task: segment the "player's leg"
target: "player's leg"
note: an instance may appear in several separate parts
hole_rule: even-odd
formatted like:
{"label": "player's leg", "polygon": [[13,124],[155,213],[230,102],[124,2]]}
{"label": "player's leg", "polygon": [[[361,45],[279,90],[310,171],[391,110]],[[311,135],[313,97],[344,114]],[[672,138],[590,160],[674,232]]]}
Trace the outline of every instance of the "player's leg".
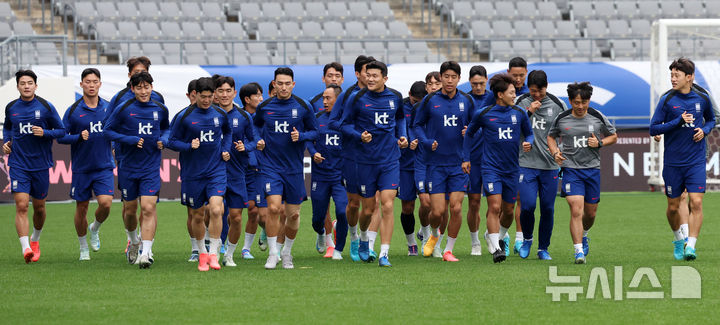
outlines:
{"label": "player's leg", "polygon": [[499,174],[499,183],[501,183],[502,204],[501,207],[502,211],[499,222],[500,225],[499,230],[499,236],[501,243],[499,243],[504,250],[507,257],[509,254],[509,240],[508,231],[514,220],[514,209],[518,191],[517,189],[519,173]]}
{"label": "player's leg", "polygon": [[[394,203],[397,193],[397,189],[384,189],[380,191],[380,201],[382,212],[382,218],[380,226],[381,238],[381,246],[380,253],[378,257],[379,261],[379,266],[387,267],[391,266],[388,260],[388,255],[394,228]],[[400,179],[398,174],[396,179]]]}
{"label": "player's leg", "polygon": [[423,256],[428,257],[432,256],[440,237],[440,229],[442,222],[442,217],[446,207],[445,193],[429,193],[431,210],[429,218],[431,233],[423,248]]}
{"label": "player's leg", "polygon": [[488,211],[486,217],[486,225],[488,233],[488,242],[489,248],[492,252],[493,256],[493,261],[496,263],[504,261],[505,257],[506,257],[504,249],[501,249],[499,241],[500,241],[499,233],[500,223],[500,219],[502,212],[502,199],[501,194],[491,194],[486,191],[486,196]]}
{"label": "player's leg", "polygon": [[320,254],[325,253],[325,237],[327,229],[325,226],[325,222],[330,199],[330,192],[331,190],[329,182],[323,182],[313,181],[311,187],[312,224],[312,226],[317,235],[316,242],[316,251]]}
{"label": "player's leg", "polygon": [[269,250],[268,257],[265,267],[267,269],[274,269],[279,261],[278,255],[277,238],[280,232],[280,228],[285,226],[280,224],[280,216],[284,211],[282,204],[282,195],[274,194],[266,196],[267,208],[267,213],[265,220],[265,229],[267,234],[267,238]]}
{"label": "player's leg", "polygon": [[[187,220],[186,224],[191,243],[191,254],[187,262],[198,262],[199,256],[199,248],[197,239],[195,236],[193,228],[193,218],[192,209],[187,205]],[[204,247],[204,242],[203,245]]]}
{"label": "player's leg", "polygon": [[95,220],[90,224],[88,228],[90,235],[90,248],[94,251],[99,251],[101,245],[100,244],[99,231],[102,224],[108,217],[110,212],[114,191],[114,176],[112,170],[107,169],[94,174],[92,186],[95,194],[98,207],[95,211]]}
{"label": "player's leg", "polygon": [[518,205],[521,209],[520,214],[520,226],[526,231],[522,232],[523,238],[521,246],[518,250],[519,256],[524,259],[528,257],[533,240],[533,235],[535,223],[535,212],[539,185],[539,171],[534,169],[526,168],[520,168],[519,185],[519,196]]}
{"label": "player's leg", "polygon": [[550,260],[551,258],[548,252],[554,224],[554,208],[558,184],[558,174],[557,170],[551,170],[547,171],[541,171],[541,176],[539,179],[539,193],[538,193],[540,204],[540,217],[538,231],[538,235],[539,239],[538,244],[538,258],[544,260]]}
{"label": "player's leg", "polygon": [[417,256],[417,243],[415,237],[415,215],[414,217],[416,195],[417,193],[414,180],[414,173],[411,171],[400,171],[400,180],[398,192],[398,197],[401,201],[401,213],[400,218],[404,233],[406,237],[408,248],[408,256]]}
{"label": "player's leg", "polygon": [[445,236],[449,220],[449,195],[445,193],[445,207],[442,211],[441,222],[439,227],[439,231],[440,235],[435,245],[433,252],[433,257],[438,258],[442,258],[442,253],[441,244]]}
{"label": "player's leg", "polygon": [[124,175],[125,173],[119,170],[118,175],[118,184],[122,194],[123,203],[123,220],[129,241],[129,244],[126,253],[128,263],[135,264],[138,258],[138,253],[141,247],[141,240],[138,234],[138,220],[137,216],[138,204],[138,189],[139,183],[138,179]]}
{"label": "player's leg", "polygon": [[346,209],[346,215],[348,220],[348,224],[350,236],[350,256],[352,261],[360,261],[359,254],[358,256],[359,244],[358,225],[360,204],[362,198],[358,192],[359,190],[357,182],[357,167],[355,162],[349,159],[345,159],[343,162],[343,181],[346,191],[348,199],[348,203]]}
{"label": "player's leg", "polygon": [[194,200],[192,205],[187,205],[190,211],[192,222],[192,227],[193,237],[196,238],[196,245],[198,248],[199,255],[198,262],[198,271],[209,271],[208,258],[208,253],[207,248],[204,243],[205,239],[206,228],[204,223],[205,209],[202,205],[202,203],[196,204]]}
{"label": "player's leg", "polygon": [[333,260],[342,260],[342,253],[345,247],[348,230],[348,222],[346,214],[346,208],[348,201],[345,190],[339,182],[332,184],[332,198],[335,205],[335,214],[337,222],[335,226],[336,230],[336,237],[335,248],[333,251]]}
{"label": "player's leg", "polygon": [[19,240],[21,244],[22,252],[26,263],[31,262],[34,254],[30,246],[30,242],[28,236],[29,230],[28,213],[30,197],[28,193],[20,192],[14,192],[13,195],[16,208],[15,225]]}
{"label": "player's leg", "polygon": [[254,240],[257,230],[259,223],[259,210],[256,205],[254,200],[248,201],[247,214],[247,221],[245,226],[244,243],[242,248],[243,256],[244,256],[246,251],[249,255],[250,253],[252,244]]}
{"label": "player's leg", "polygon": [[468,195],[468,205],[467,220],[471,241],[471,255],[478,256],[482,255],[481,243],[479,239],[479,231],[481,218],[480,217],[480,213],[482,194],[482,178],[480,164],[476,164],[472,163],[469,176]]}
{"label": "player's leg", "polygon": [[[206,213],[209,217],[209,223],[208,227],[210,236],[209,265],[212,268],[218,270],[220,267],[218,260],[219,251],[222,244],[220,236],[221,236],[223,226],[222,219],[224,211],[223,197],[219,195],[210,196],[207,193],[217,193],[219,188],[224,188],[225,180],[221,182],[213,182],[207,185],[206,193],[207,200]],[[223,192],[224,195],[224,190],[220,190]]]}
{"label": "player's leg", "polygon": [[[519,254],[519,250],[522,245],[523,240],[524,236],[523,234],[521,220],[522,207],[522,203],[518,198],[514,207],[514,219],[516,227],[515,238],[513,249],[514,254]],[[520,194],[518,190],[517,196],[519,199]]]}
{"label": "player's leg", "polygon": [[76,201],[76,208],[74,218],[74,223],[79,243],[80,255],[79,260],[88,260],[90,259],[88,242],[86,237],[88,228],[87,220],[86,218],[88,210],[89,205],[89,201],[88,200],[84,201]]}
{"label": "player's leg", "polygon": [[459,260],[452,253],[460,229],[462,224],[462,202],[466,193],[460,191],[455,191],[450,193],[450,198],[449,202],[450,210],[450,217],[447,230],[447,243],[443,255],[443,260],[446,261],[455,262]]}
{"label": "player's leg", "polygon": [[31,178],[29,195],[32,199],[33,211],[33,231],[30,237],[30,245],[33,251],[32,261],[36,263],[39,259],[41,254],[39,241],[46,218],[46,214],[45,199],[47,195],[49,187],[49,170],[44,170],[40,171],[30,172],[30,178]]}
{"label": "player's leg", "polygon": [[144,195],[140,197],[141,219],[142,253],[139,259],[140,268],[148,268],[153,263],[152,258],[153,254],[152,251],[152,247],[156,231],[157,223],[156,205],[158,197],[154,195]]}
{"label": "player's leg", "polygon": [[704,193],[700,192],[689,192],[688,194],[690,206],[690,212],[688,221],[689,223],[689,229],[687,245],[686,247],[684,256],[686,260],[693,260],[696,258],[695,249],[695,245],[701,229],[703,220],[703,202]]}
{"label": "player's leg", "polygon": [[683,224],[688,223],[689,215],[689,207],[687,201],[687,194],[684,192],[685,186],[684,172],[678,168],[666,165],[663,169],[663,178],[665,186],[665,193],[667,197],[667,204],[666,215],[669,225],[674,236],[673,247],[674,245],[673,253],[675,260],[682,260],[685,255],[686,244],[688,240],[688,236],[683,230]]}
{"label": "player's leg", "polygon": [[583,227],[584,201],[584,195],[570,195],[565,197],[568,203],[570,211],[570,231],[575,253],[575,264],[585,264],[585,256],[582,243],[583,237]]}
{"label": "player's leg", "polygon": [[[369,224],[367,234],[368,232],[370,254],[374,259],[378,257],[374,250],[374,245],[376,241],[381,222],[381,208],[376,208],[373,213]],[[381,204],[380,199],[380,191],[377,191],[375,195],[376,207],[380,207]]]}
{"label": "player's leg", "polygon": [[281,252],[283,268],[288,269],[292,269],[294,268],[292,252],[292,248],[299,229],[300,219],[299,213],[301,205],[299,203],[293,204],[287,202],[284,206],[285,223],[284,232],[285,239],[284,240],[284,244]]}
{"label": "player's leg", "polygon": [[242,228],[242,208],[229,208],[228,222],[229,224],[228,237],[228,248],[225,253],[223,257],[223,265],[228,266],[234,267],[236,265],[233,259],[234,252],[239,241],[240,235]]}
{"label": "player's leg", "polygon": [[223,201],[224,210],[221,216],[221,224],[222,224],[220,237],[221,243],[219,254],[226,254],[227,244],[227,238],[229,230],[229,220],[228,222],[229,214],[229,209],[227,206],[226,202]]}

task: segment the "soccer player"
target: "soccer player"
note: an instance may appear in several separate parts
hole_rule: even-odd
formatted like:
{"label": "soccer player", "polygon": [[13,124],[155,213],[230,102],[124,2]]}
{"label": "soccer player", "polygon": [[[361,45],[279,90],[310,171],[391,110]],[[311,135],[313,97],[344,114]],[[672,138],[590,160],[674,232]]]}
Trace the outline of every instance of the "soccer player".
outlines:
{"label": "soccer player", "polygon": [[[23,256],[26,263],[37,262],[41,253],[39,245],[39,241],[46,217],[45,202],[49,185],[49,168],[53,166],[52,151],[52,141],[64,136],[66,131],[56,110],[52,104],[35,94],[37,87],[37,76],[32,70],[20,70],[15,73],[17,87],[20,97],[10,102],[6,107],[3,129],[4,139],[3,150],[8,156],[9,175],[11,182],[11,187],[16,207],[15,226],[21,244]],[[28,206],[32,197],[33,215],[33,232],[31,238],[28,238],[29,227],[28,216]]]}
{"label": "soccer player", "polygon": [[[401,217],[401,222],[406,238],[408,245],[408,256],[418,256],[418,247],[415,238],[415,202],[419,192],[414,179],[415,162],[418,143],[417,139],[411,130],[411,126],[415,112],[415,107],[427,94],[424,81],[416,81],[412,85],[407,97],[403,99],[403,107],[408,135],[411,140],[408,148],[401,149],[400,164],[400,180],[398,192],[398,197],[401,201],[402,206]],[[425,227],[429,226],[429,206],[421,204],[419,213],[421,226]]]}
{"label": "soccer player", "polygon": [[[260,177],[261,162],[262,154],[254,150],[248,150],[248,168],[245,174],[245,179],[248,197],[248,202],[247,211],[248,219],[246,223],[244,242],[242,250],[242,255],[244,259],[254,259],[250,250],[259,224],[262,228],[259,240],[258,240],[261,251],[267,250],[266,236],[264,228],[264,219],[267,214],[267,205],[262,188],[263,183]],[[243,106],[242,110],[254,118],[257,107],[263,100],[263,91],[261,86],[255,82],[251,82],[241,87],[239,93],[240,100]],[[264,140],[260,139],[254,124],[250,124],[255,130],[257,143],[256,149],[262,150],[260,147],[264,146]]]}
{"label": "soccer player", "polygon": [[[227,187],[226,161],[230,160],[230,148],[233,139],[226,112],[212,104],[215,93],[215,83],[212,78],[201,78],[196,81],[196,104],[188,107],[174,123],[167,147],[180,152],[181,171],[182,183],[181,194],[192,211],[193,219],[193,232],[197,241],[200,254],[198,266],[198,271],[207,271],[211,268],[218,270],[221,266],[218,262],[218,254],[221,243],[220,236],[222,229],[223,197]],[[209,215],[210,251],[206,251],[204,240],[206,230],[204,221],[205,213],[200,208],[205,205]]]}
{"label": "soccer player", "polygon": [[358,92],[349,99],[350,103],[345,108],[342,118],[342,126],[343,136],[362,142],[357,151],[357,175],[360,195],[363,197],[361,214],[359,219],[360,235],[359,256],[361,260],[368,262],[373,261],[370,257],[369,240],[367,232],[373,214],[378,205],[374,194],[379,190],[382,213],[381,228],[381,249],[378,266],[389,267],[388,253],[394,225],[393,208],[399,182],[399,148],[406,148],[408,144],[402,104],[402,94],[385,86],[387,79],[387,66],[378,60],[366,64],[366,88]]}
{"label": "soccer player", "polygon": [[[353,138],[345,137],[342,144],[344,156],[342,170],[342,175],[348,198],[348,202],[346,210],[346,215],[348,219],[350,238],[350,256],[352,261],[360,261],[359,252],[359,244],[360,242],[357,230],[358,217],[361,198],[359,191],[357,171],[357,153],[360,142]],[[357,92],[366,87],[366,68],[367,64],[374,61],[373,57],[361,55],[356,58],[354,65],[355,75],[357,79],[356,84],[352,85],[339,95],[331,112],[329,124],[330,128],[336,131],[341,131],[342,116],[346,105],[349,104],[348,99]]]}
{"label": "soccer player", "polygon": [[[215,81],[216,90],[215,94],[221,108],[226,112],[232,133],[232,143],[231,158],[227,165],[227,190],[225,196],[225,200],[229,210],[229,219],[230,227],[228,233],[228,248],[223,257],[223,264],[232,267],[236,266],[233,257],[242,229],[242,209],[247,207],[248,198],[245,178],[249,165],[249,152],[253,152],[256,148],[257,136],[250,114],[238,106],[233,101],[236,95],[234,78],[229,77],[222,77]],[[243,249],[241,254],[244,259],[255,259],[248,250]],[[255,236],[249,236],[246,228],[246,242],[249,248]],[[258,226],[255,219],[255,230]]]}
{"label": "soccer player", "polygon": [[[74,221],[80,247],[80,260],[90,260],[89,249],[86,236],[89,229],[90,235],[90,245],[93,251],[98,251],[100,247],[99,230],[101,225],[108,217],[114,193],[114,163],[111,151],[111,143],[103,136],[103,123],[105,119],[109,102],[99,97],[98,93],[102,84],[99,70],[95,68],[88,68],[82,71],[80,85],[83,90],[83,96],[67,109],[62,120],[67,132],[63,138],[57,139],[58,143],[71,144],[72,174],[72,181],[70,197],[76,200],[76,209],[74,217]],[[94,191],[97,201],[98,207],[95,212],[95,221],[88,227],[86,218],[90,199]]]}
{"label": "soccer player", "polygon": [[[703,220],[703,209],[702,202],[706,185],[706,142],[702,140],[711,132],[716,123],[709,95],[693,85],[695,69],[694,63],[686,58],[679,58],[670,65],[672,89],[661,97],[651,120],[650,135],[665,134],[664,139],[665,149],[663,171],[666,195],[668,197],[667,218],[675,237],[674,246],[674,257],[678,260],[696,260],[696,244]],[[679,210],[681,195],[685,189],[688,193],[690,212],[687,222],[688,234],[683,234],[682,220]]]}
{"label": "soccer player", "polygon": [[[277,235],[281,227],[285,227],[285,242],[281,253],[283,269],[294,269],[291,251],[299,226],[299,206],[306,197],[303,174],[303,154],[305,150],[305,142],[314,140],[317,135],[317,123],[311,107],[306,101],[292,94],[295,84],[293,71],[285,66],[275,70],[273,82],[277,95],[265,101],[258,106],[253,123],[260,128],[261,137],[267,142],[263,152],[264,158],[261,172],[264,182],[264,190],[270,213],[265,221],[270,251],[265,265],[265,269],[274,269],[278,263],[277,246]],[[285,226],[279,223],[280,214],[284,214],[286,218]],[[283,199],[285,202],[284,211],[281,210]]]}
{"label": "soccer player", "polygon": [[[159,171],[161,159],[160,151],[165,147],[160,138],[166,137],[169,130],[168,111],[164,104],[151,98],[153,78],[147,71],[132,75],[130,82],[135,97],[120,104],[107,119],[104,133],[105,137],[116,142],[123,153],[123,158],[118,166],[118,183],[124,202],[124,221],[131,244],[127,252],[128,262],[132,264],[137,260],[140,268],[148,268],[153,264],[152,247],[156,229],[156,204],[160,187]],[[142,243],[138,236],[137,231],[137,216],[138,200],[141,210]],[[142,244],[142,255],[137,256]]]}
{"label": "soccer player", "polygon": [[337,234],[335,246],[332,253],[332,259],[341,261],[346,239],[348,226],[346,216],[347,196],[341,182],[342,178],[342,136],[339,132],[329,129],[328,122],[334,104],[342,89],[337,85],[333,84],[328,86],[323,94],[324,109],[315,114],[319,126],[317,139],[313,142],[307,142],[307,149],[313,159],[312,166],[312,173],[311,194],[313,213],[312,225],[318,236],[318,242],[325,242],[328,235],[325,225],[326,216],[331,196],[335,204],[335,209]]}
{"label": "soccer player", "polygon": [[529,92],[529,88],[525,83],[528,72],[527,63],[525,59],[521,57],[514,57],[509,61],[507,73],[513,78],[513,84],[516,90],[516,96],[520,96]]}
{"label": "soccer player", "polygon": [[321,110],[325,109],[323,102],[324,94],[328,86],[333,85],[342,86],[344,79],[343,73],[344,71],[343,65],[337,62],[332,62],[327,64],[323,68],[323,72],[322,81],[326,88],[315,96],[309,101],[313,108],[316,113]]}
{"label": "soccer player", "polygon": [[467,189],[468,175],[464,173],[462,168],[463,158],[463,130],[469,122],[468,112],[473,110],[474,103],[470,96],[458,90],[457,85],[460,79],[461,71],[460,65],[454,61],[446,61],[440,65],[441,90],[427,95],[418,107],[413,126],[413,130],[417,135],[420,145],[424,147],[426,153],[427,179],[427,185],[431,200],[431,208],[430,221],[433,233],[423,247],[423,256],[430,257],[440,236],[439,230],[443,212],[447,210],[446,195],[449,195],[450,218],[448,228],[448,239],[443,255],[443,261],[455,262],[459,261],[452,253],[457,236],[462,223],[462,203]]}
{"label": "soccer player", "polygon": [[[572,109],[560,113],[552,123],[547,139],[549,149],[555,160],[563,169],[562,191],[570,207],[570,231],[574,246],[576,264],[584,264],[589,251],[588,244],[588,232],[594,223],[598,204],[600,200],[600,148],[614,144],[617,140],[617,135],[614,127],[603,114],[589,105],[593,89],[589,82],[569,84],[567,89]],[[558,148],[558,137],[563,149]]]}
{"label": "soccer player", "polygon": [[528,152],[521,152],[519,158],[520,169],[519,186],[521,212],[520,216],[524,239],[519,250],[519,255],[522,259],[528,257],[533,241],[536,202],[539,196],[540,206],[539,239],[537,257],[542,260],[551,260],[548,250],[553,227],[555,199],[558,185],[558,177],[559,167],[551,155],[547,143],[547,135],[550,128],[550,124],[556,116],[567,109],[566,103],[547,91],[548,82],[546,73],[542,70],[533,70],[528,76],[529,93],[524,94],[517,99],[517,105],[526,109],[531,121],[535,137],[532,149]]}
{"label": "soccer player", "polygon": [[482,155],[483,159],[481,163],[483,186],[483,192],[487,199],[488,211],[486,216],[488,233],[488,244],[495,263],[504,261],[506,257],[504,237],[513,220],[513,207],[517,196],[518,162],[518,152],[520,147],[526,152],[530,150],[534,138],[531,125],[525,110],[515,105],[515,91],[512,77],[507,74],[496,74],[490,80],[490,86],[497,103],[476,112],[473,117],[465,135],[465,141],[472,141],[472,137],[481,127]]}
{"label": "soccer player", "polygon": [[[467,191],[468,197],[468,204],[467,221],[470,233],[471,241],[471,255],[476,256],[482,255],[481,243],[479,237],[480,216],[479,212],[481,204],[482,188],[483,186],[480,166],[482,161],[482,141],[477,134],[468,136],[474,139],[464,142],[470,146],[465,152],[470,154],[464,158],[463,167],[463,171],[469,175],[469,182]],[[476,111],[480,110],[490,105],[494,104],[495,100],[494,96],[490,90],[486,89],[487,83],[487,72],[484,66],[478,65],[471,67],[469,75],[469,80],[471,87],[471,91],[470,95],[474,101],[473,110],[468,113],[471,118]],[[471,164],[478,168],[470,168]]]}

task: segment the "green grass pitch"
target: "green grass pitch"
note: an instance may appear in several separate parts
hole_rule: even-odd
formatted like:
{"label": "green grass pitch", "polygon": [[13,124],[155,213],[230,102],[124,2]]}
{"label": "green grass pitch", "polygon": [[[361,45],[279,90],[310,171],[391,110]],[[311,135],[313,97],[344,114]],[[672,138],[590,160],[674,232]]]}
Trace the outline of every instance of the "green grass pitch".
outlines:
{"label": "green grass pitch", "polygon": [[[302,205],[300,230],[293,250],[296,269],[267,271],[262,268],[268,254],[253,246],[254,261],[246,261],[236,257],[237,267],[202,273],[197,271],[196,264],[187,262],[189,251],[185,209],[177,202],[161,202],[158,206],[158,230],[154,247],[155,263],[148,271],[126,263],[123,252],[126,240],[119,214],[119,204],[114,204],[110,217],[101,229],[102,248],[98,253],[91,252],[92,261],[80,262],[73,222],[74,204],[48,204],[47,221],[41,239],[41,262],[25,265],[14,226],[14,205],[0,205],[5,226],[0,231],[0,285],[2,296],[0,324],[31,323],[278,323],[324,324],[329,323],[482,323],[631,323],[714,323],[720,314],[720,252],[718,248],[720,195],[712,192],[705,197],[705,221],[697,247],[698,258],[695,262],[675,261],[672,257],[672,236],[665,217],[666,200],[661,193],[605,193],[602,197],[595,226],[590,232],[590,252],[587,265],[574,265],[568,223],[569,216],[566,202],[559,197],[556,202],[555,228],[550,251],[554,261],[538,261],[535,255],[536,243],[527,261],[513,254],[503,264],[494,264],[485,247],[481,257],[471,257],[469,234],[464,220],[455,250],[460,263],[447,263],[435,258],[408,257],[405,240],[399,220],[399,201],[396,202],[396,225],[390,254],[391,268],[350,261],[347,248],[343,262],[324,259],[314,249],[315,235],[310,225],[311,207],[309,201]],[[646,277],[637,288],[628,288],[637,268],[651,267],[662,285],[663,299],[615,299],[614,266],[623,266],[623,292],[653,290]],[[690,265],[702,275],[702,299],[671,299],[671,266]],[[553,302],[545,287],[554,286],[548,279],[549,266],[557,266],[559,275],[580,275],[583,292],[575,303],[566,300]],[[586,297],[590,272],[595,266],[607,270],[612,299],[603,299],[599,289],[593,300]]]}

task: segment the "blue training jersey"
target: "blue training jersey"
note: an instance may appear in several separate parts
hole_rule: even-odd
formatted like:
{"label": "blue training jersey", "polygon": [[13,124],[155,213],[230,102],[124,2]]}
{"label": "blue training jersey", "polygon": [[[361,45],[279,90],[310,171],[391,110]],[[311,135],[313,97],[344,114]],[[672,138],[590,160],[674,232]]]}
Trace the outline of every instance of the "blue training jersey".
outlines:
{"label": "blue training jersey", "polygon": [[[184,110],[183,114],[174,121],[169,137],[168,148],[180,152],[181,174],[182,181],[208,179],[214,177],[226,175],[226,164],[222,157],[223,152],[231,152],[232,133],[226,112],[217,106],[213,105],[206,109],[201,108],[194,104]],[[193,150],[191,144],[194,139],[199,139],[199,147]]]}
{"label": "blue training jersey", "polygon": [[[410,142],[417,138],[412,130],[412,123],[414,119],[414,105],[411,104],[409,97],[403,99],[403,113],[405,117],[406,127],[407,132],[408,136],[408,142]],[[417,149],[413,150],[409,147],[400,150],[400,170],[413,171],[415,162]]]}
{"label": "blue training jersey", "polygon": [[[66,110],[63,120],[67,133],[64,137],[57,139],[58,143],[71,145],[72,172],[77,173],[85,173],[99,170],[115,168],[111,150],[111,142],[104,136],[103,129],[103,122],[106,118],[109,102],[101,98],[98,99],[98,105],[94,108],[89,108],[82,97]],[[81,134],[84,129],[88,131],[89,135],[87,140],[83,140]]]}
{"label": "blue training jersey", "polygon": [[[274,97],[266,100],[258,106],[254,119],[254,123],[259,129],[261,138],[265,140],[266,146],[262,152],[262,168],[285,174],[298,174],[303,172],[303,160],[305,148],[305,142],[314,140],[317,136],[317,123],[312,109],[306,101],[292,94],[290,99],[281,99]],[[291,136],[294,127],[300,133],[298,142],[293,142]]]}
{"label": "blue training jersey", "polygon": [[[8,167],[28,171],[37,171],[47,169],[53,166],[52,147],[53,140],[64,136],[66,132],[62,122],[54,106],[44,99],[36,95],[32,100],[28,101],[19,98],[11,102],[6,106],[3,130],[4,142],[12,141],[12,152],[8,157]],[[32,129],[33,125],[43,128],[43,136],[39,137],[34,135]]]}
{"label": "blue training jersey", "polygon": [[[161,154],[156,142],[166,137],[169,131],[169,111],[162,103],[152,100],[143,103],[133,98],[119,105],[106,120],[104,133],[107,138],[115,142],[123,153],[123,159],[117,168],[132,174],[141,174],[158,170],[160,169]],[[144,141],[141,149],[136,146],[141,137]]]}
{"label": "blue training jersey", "polygon": [[317,113],[316,117],[318,125],[318,137],[312,142],[307,142],[307,148],[312,158],[318,151],[324,159],[320,164],[316,163],[313,159],[312,164],[312,181],[340,181],[342,177],[343,149],[342,144],[342,134],[329,128],[330,112],[325,110]]}
{"label": "blue training jersey", "polygon": [[[379,92],[371,91],[366,88],[359,91],[349,99],[342,116],[342,131],[344,139],[350,138],[358,144],[358,150],[356,154],[356,161],[365,164],[381,164],[393,161],[398,161],[400,153],[397,141],[400,137],[407,137],[404,113],[402,106],[402,95],[396,90],[387,87]],[[372,136],[372,140],[368,143],[362,143],[361,134],[367,130]]]}
{"label": "blue training jersey", "polygon": [[520,89],[516,88],[516,96],[519,97],[524,94],[527,93],[529,93],[529,87],[525,84],[524,83],[523,87],[519,88]]}
{"label": "blue training jersey", "polygon": [[[449,166],[460,165],[463,161],[463,128],[469,124],[470,117],[469,112],[474,110],[474,103],[470,96],[460,90],[456,90],[456,94],[451,98],[440,90],[429,94],[422,100],[418,108],[413,125],[413,129],[419,141],[418,145],[423,147],[425,154],[425,164],[435,166]],[[437,149],[433,151],[432,145],[436,140],[438,144]]]}
{"label": "blue training jersey", "polygon": [[[108,111],[106,115],[106,118],[110,116],[115,109],[121,104],[131,99],[135,98],[134,92],[130,88],[129,82],[128,85],[113,96],[108,105]],[[119,164],[122,159],[123,155],[120,144],[113,144],[113,148],[115,149],[115,158]],[[151,99],[159,102],[164,105],[164,97],[159,93],[153,90],[151,93]],[[105,121],[104,125],[107,125],[107,121]]]}
{"label": "blue training jersey", "polygon": [[[482,142],[480,138],[480,131],[470,136],[466,136],[464,139],[464,154],[463,161],[470,161],[478,163],[482,160]],[[490,90],[486,90],[483,95],[476,95],[471,93],[470,95],[474,102],[474,107],[469,113],[470,117],[474,116],[475,112],[480,110],[495,103],[494,93]]]}
{"label": "blue training jersey", "polygon": [[529,119],[525,110],[517,106],[507,106],[491,105],[475,113],[467,129],[466,136],[473,136],[481,127],[482,155],[483,159],[481,165],[482,169],[487,169],[502,173],[518,171],[518,156],[520,145],[523,141],[533,143],[534,137]]}
{"label": "blue training jersey", "polygon": [[[650,124],[650,136],[664,134],[664,165],[679,167],[706,163],[706,141],[695,142],[693,138],[696,128],[701,128],[706,135],[710,133],[716,122],[711,103],[708,94],[693,88],[687,95],[677,91],[671,90],[660,98]],[[693,123],[685,123],[682,117],[683,112],[692,114],[695,119]]]}
{"label": "blue training jersey", "polygon": [[[229,180],[239,179],[244,177],[249,166],[249,154],[255,152],[258,138],[257,132],[252,122],[252,116],[237,105],[233,105],[233,108],[227,114],[230,125],[232,131],[231,158],[227,166],[227,175]],[[238,141],[242,141],[245,147],[245,151],[239,151],[235,149],[235,145]]]}
{"label": "blue training jersey", "polygon": [[310,98],[309,102],[312,107],[314,113],[319,113],[317,112],[322,111],[326,108],[324,108],[323,97],[322,98],[323,92],[321,92],[315,96],[311,99]]}
{"label": "blue training jersey", "polygon": [[[341,126],[343,123],[343,113],[346,107],[349,103],[348,99],[362,89],[356,83],[351,86],[340,94],[337,99],[330,114],[329,127],[334,130],[341,131]],[[343,137],[343,151],[344,159],[356,161],[357,157],[358,147],[360,143],[354,139]]]}

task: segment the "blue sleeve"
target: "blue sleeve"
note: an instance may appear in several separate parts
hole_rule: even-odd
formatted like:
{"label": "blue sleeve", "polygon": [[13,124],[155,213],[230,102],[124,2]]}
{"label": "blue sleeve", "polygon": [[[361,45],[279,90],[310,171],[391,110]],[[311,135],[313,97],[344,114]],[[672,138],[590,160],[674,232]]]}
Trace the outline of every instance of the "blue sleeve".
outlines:
{"label": "blue sleeve", "polygon": [[306,148],[311,156],[313,156],[318,152],[314,146],[314,142],[312,141],[307,141],[306,144]]}
{"label": "blue sleeve", "polygon": [[523,120],[521,124],[521,130],[523,134],[524,136],[525,134],[525,142],[534,143],[534,135],[531,123],[529,118],[527,114],[523,114],[521,115]]}
{"label": "blue sleeve", "polygon": [[431,150],[434,139],[428,139],[425,133],[424,129],[426,125],[428,120],[429,112],[427,109],[428,103],[424,101],[418,105],[413,123],[413,131],[417,138],[420,145],[424,146],[427,150]]}
{"label": "blue sleeve", "polygon": [[253,124],[259,128],[263,127],[265,122],[264,119],[264,115],[262,111],[263,110],[262,107],[257,107],[255,115],[253,119]]}
{"label": "blue sleeve", "polygon": [[[341,119],[341,129],[343,136],[349,139],[355,139],[361,142],[361,132],[356,131],[354,126],[355,120],[355,108],[353,104],[345,106]],[[353,123],[346,123],[350,121]]]}
{"label": "blue sleeve", "polygon": [[470,156],[472,145],[472,140],[481,140],[479,139],[475,139],[474,135],[480,127],[481,120],[479,114],[481,110],[475,110],[473,113],[469,123],[464,137],[463,138],[463,161],[470,161]]}
{"label": "blue sleeve", "polygon": [[681,116],[673,120],[666,123],[665,122],[666,115],[665,106],[663,105],[665,96],[662,96],[660,100],[651,120],[650,127],[650,135],[653,136],[663,134],[681,125],[684,121]]}
{"label": "blue sleeve", "polygon": [[703,131],[706,135],[710,133],[715,126],[716,123],[714,113],[711,102],[709,101],[708,101],[703,112],[704,118],[705,119],[704,126],[702,129]]}
{"label": "blue sleeve", "polygon": [[312,110],[305,110],[305,114],[303,118],[303,132],[299,132],[299,141],[311,141],[317,139],[318,131],[317,133],[318,127],[317,121],[315,115]]}
{"label": "blue sleeve", "polygon": [[256,150],[258,139],[259,141],[259,136],[257,133],[257,131],[253,126],[251,122],[249,122],[246,126],[244,130],[245,139],[244,143],[245,147],[245,151],[249,153],[255,150]]}
{"label": "blue sleeve", "polygon": [[166,107],[164,110],[164,116],[160,123],[161,134],[159,138],[155,141],[161,141],[162,139],[166,139],[168,138],[170,133],[169,120],[169,111]]}
{"label": "blue sleeve", "polygon": [[395,116],[396,122],[395,134],[396,138],[400,139],[402,137],[406,137],[404,138],[408,139],[408,134],[404,111],[401,106],[401,108],[397,109],[396,112]]}
{"label": "blue sleeve", "polygon": [[104,129],[103,133],[106,139],[119,142],[123,144],[130,145],[134,145],[138,143],[141,137],[125,135],[118,132],[114,129],[117,127],[123,122],[118,119],[117,111],[113,111],[113,112],[107,119],[106,126]]}
{"label": "blue sleeve", "polygon": [[[69,131],[62,137],[57,139],[57,142],[61,144],[72,144],[78,142],[80,138],[80,134],[70,134]],[[68,109],[65,113],[62,120],[63,124],[69,126],[70,124],[69,120],[69,116],[70,110]]]}
{"label": "blue sleeve", "polygon": [[170,133],[168,142],[166,146],[172,150],[180,152],[186,152],[192,150],[191,143],[184,142],[178,137],[184,134],[185,128],[182,120],[178,120],[173,123]]}
{"label": "blue sleeve", "polygon": [[329,118],[328,127],[332,130],[341,131],[342,119],[343,113],[344,111],[342,103],[344,98],[346,95],[345,91],[338,96],[338,97],[334,105]]}
{"label": "blue sleeve", "polygon": [[[10,118],[10,114],[6,114],[4,121],[3,128],[3,140],[4,142],[11,141],[13,136],[12,131],[12,122]],[[6,110],[6,113],[10,111]]]}
{"label": "blue sleeve", "polygon": [[221,146],[222,146],[221,152],[226,152],[230,153],[231,152],[232,144],[232,130],[229,123],[229,118],[228,120],[227,115],[225,115],[225,122],[223,125],[223,137]]}
{"label": "blue sleeve", "polygon": [[62,138],[66,133],[63,123],[54,107],[51,107],[48,118],[47,122],[51,129],[43,131],[43,137],[51,138],[55,139]]}

